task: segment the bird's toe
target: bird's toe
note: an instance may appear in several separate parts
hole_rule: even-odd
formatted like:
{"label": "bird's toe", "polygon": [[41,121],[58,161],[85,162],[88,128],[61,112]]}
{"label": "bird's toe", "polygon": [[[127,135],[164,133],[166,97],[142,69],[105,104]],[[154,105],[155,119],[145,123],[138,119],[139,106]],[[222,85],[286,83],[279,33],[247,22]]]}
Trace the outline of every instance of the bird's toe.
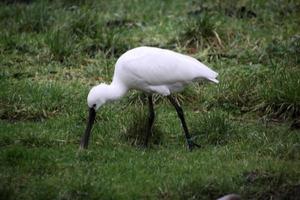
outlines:
{"label": "bird's toe", "polygon": [[193,141],[192,140],[188,140],[188,147],[191,152],[195,147],[200,148],[201,148],[201,146]]}

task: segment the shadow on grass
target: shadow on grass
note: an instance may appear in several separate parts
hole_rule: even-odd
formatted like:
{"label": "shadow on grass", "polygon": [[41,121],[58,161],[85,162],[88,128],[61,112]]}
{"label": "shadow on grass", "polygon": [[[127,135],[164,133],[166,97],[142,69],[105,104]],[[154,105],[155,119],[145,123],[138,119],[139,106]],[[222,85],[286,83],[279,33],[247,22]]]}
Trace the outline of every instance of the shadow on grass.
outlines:
{"label": "shadow on grass", "polygon": [[195,180],[180,187],[169,191],[161,192],[160,191],[158,195],[159,199],[216,199],[228,194],[235,193],[241,195],[242,199],[255,199],[259,200],[272,199],[289,199],[294,200],[298,199],[300,192],[300,185],[293,183],[289,182],[290,178],[289,175],[283,173],[277,172],[265,172],[256,170],[257,171],[246,172],[240,176],[233,177],[235,185],[230,184],[225,180],[203,181]]}
{"label": "shadow on grass", "polygon": [[243,196],[247,199],[256,199],[260,200],[267,199],[288,199],[295,200],[299,198],[300,192],[300,185],[296,184],[288,183],[291,178],[289,175],[282,172],[272,172],[260,171],[256,170],[254,171],[246,172],[243,174],[244,188],[243,186],[244,192],[243,190],[244,195]]}
{"label": "shadow on grass", "polygon": [[[143,108],[135,108],[128,112],[132,113],[130,117],[129,122],[126,126],[127,126],[123,132],[122,136],[120,137],[129,143],[134,146],[141,146],[143,145],[145,140],[148,127],[148,110],[146,110],[142,107]],[[155,123],[155,119],[153,125],[152,129],[152,133],[149,140],[148,144],[151,148],[152,145],[159,145],[163,143],[163,134]]]}

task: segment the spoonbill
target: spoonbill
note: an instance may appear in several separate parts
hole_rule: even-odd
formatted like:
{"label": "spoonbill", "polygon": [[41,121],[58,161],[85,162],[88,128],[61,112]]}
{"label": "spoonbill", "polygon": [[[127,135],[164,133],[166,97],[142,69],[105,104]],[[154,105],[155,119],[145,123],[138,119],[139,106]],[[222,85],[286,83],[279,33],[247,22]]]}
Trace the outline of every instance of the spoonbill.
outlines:
{"label": "spoonbill", "polygon": [[117,100],[124,96],[130,89],[135,89],[147,93],[149,104],[149,113],[147,129],[144,145],[147,146],[155,116],[153,105],[152,94],[157,93],[168,98],[171,104],[175,107],[184,132],[188,147],[191,151],[195,146],[199,148],[199,145],[193,142],[186,123],[183,110],[176,98],[172,97],[172,93],[181,91],[187,84],[202,80],[207,80],[211,82],[218,83],[217,77],[218,73],[214,71],[196,59],[192,57],[175,52],[170,50],[153,47],[148,47],[145,46],[132,49],[120,56],[115,65],[115,70],[111,84],[106,84],[102,83],[92,88],[89,93],[87,98],[87,102],[89,109],[89,115],[85,132],[81,139],[80,148],[85,149],[87,148],[92,127],[95,120],[96,112],[105,103]]}

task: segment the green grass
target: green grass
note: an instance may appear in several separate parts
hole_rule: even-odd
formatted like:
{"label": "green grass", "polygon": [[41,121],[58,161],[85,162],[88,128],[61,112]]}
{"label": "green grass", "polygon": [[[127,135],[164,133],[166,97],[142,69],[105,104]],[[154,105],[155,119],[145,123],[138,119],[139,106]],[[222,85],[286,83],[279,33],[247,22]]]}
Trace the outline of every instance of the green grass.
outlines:
{"label": "green grass", "polygon": [[[0,103],[0,199],[214,199],[229,193],[238,193],[245,199],[298,199],[300,187],[300,143],[299,129],[290,126],[300,118],[300,70],[299,55],[300,5],[298,1],[240,1],[236,3],[229,1],[136,1],[36,1],[5,1],[0,4]],[[177,96],[185,111],[187,123],[194,138],[202,147],[191,152],[187,150],[181,127],[175,111],[165,98],[155,96],[156,121],[148,149],[141,148],[140,144],[144,137],[147,112],[147,97],[134,90],[119,102],[103,106],[97,115],[89,149],[85,151],[79,151],[79,141],[85,127],[87,114],[86,97],[90,87],[101,82],[110,82],[114,71],[114,64],[119,56],[128,49],[142,45],[163,47],[191,55],[219,72],[220,84],[193,84]]]}

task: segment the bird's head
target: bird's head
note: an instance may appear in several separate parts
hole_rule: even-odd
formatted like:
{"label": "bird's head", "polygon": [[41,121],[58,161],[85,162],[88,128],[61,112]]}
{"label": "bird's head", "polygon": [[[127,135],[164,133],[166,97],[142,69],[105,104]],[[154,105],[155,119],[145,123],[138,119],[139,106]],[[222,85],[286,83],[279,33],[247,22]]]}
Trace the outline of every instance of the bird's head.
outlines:
{"label": "bird's head", "polygon": [[102,105],[106,103],[106,95],[108,91],[108,85],[106,84],[99,84],[101,85],[94,86],[90,91],[87,98],[88,107],[91,108],[93,108],[95,111],[99,109]]}
{"label": "bird's head", "polygon": [[114,101],[120,98],[125,95],[128,90],[128,88],[120,84],[117,84],[117,82],[114,82],[109,85],[105,84],[101,84],[96,86],[91,89],[88,95],[87,100],[88,105],[89,109],[89,114],[87,122],[87,126],[84,134],[81,140],[80,147],[81,149],[86,148],[87,148],[88,144],[89,138],[96,115],[96,111],[104,104],[108,102]]}
{"label": "bird's head", "polygon": [[87,99],[87,101],[89,109],[89,115],[87,120],[87,124],[85,132],[81,140],[80,144],[80,148],[82,149],[86,149],[88,146],[89,139],[93,124],[95,120],[96,115],[96,111],[108,100],[106,100],[108,89],[108,85],[104,84],[100,84],[92,88],[89,93]]}

